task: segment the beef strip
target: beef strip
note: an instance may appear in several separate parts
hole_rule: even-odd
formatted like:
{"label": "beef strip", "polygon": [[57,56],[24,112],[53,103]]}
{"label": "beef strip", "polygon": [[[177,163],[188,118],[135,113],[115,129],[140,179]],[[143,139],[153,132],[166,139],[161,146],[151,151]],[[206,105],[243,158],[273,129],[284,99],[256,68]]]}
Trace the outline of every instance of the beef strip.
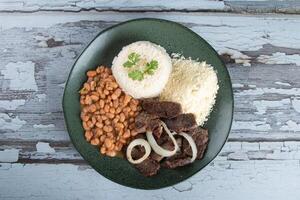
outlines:
{"label": "beef strip", "polygon": [[164,121],[169,129],[178,133],[184,131],[188,131],[193,129],[197,127],[197,125],[196,120],[194,115],[190,113],[186,114],[181,114],[174,118],[170,119],[168,119],[164,120]]}
{"label": "beef strip", "polygon": [[173,118],[177,116],[182,113],[182,108],[180,104],[178,103],[166,101],[159,101],[144,100],[141,104],[145,112],[159,116],[161,118]]}
{"label": "beef strip", "polygon": [[[188,132],[186,132],[190,135],[191,135],[195,142],[197,147],[197,159],[202,159],[203,156],[208,144],[208,130],[200,127],[198,127],[194,129]],[[189,144],[186,140],[183,140],[183,151],[186,155],[191,156],[192,156],[192,152],[191,148]]]}
{"label": "beef strip", "polygon": [[[160,168],[160,164],[155,160],[149,157],[148,158],[143,161],[143,162],[138,164],[134,164],[134,165],[138,170],[139,171],[145,176],[152,176],[156,174]],[[134,160],[136,160],[142,157],[145,153],[145,148],[141,146],[136,146],[136,147],[132,149],[131,155]]]}
{"label": "beef strip", "polygon": [[136,160],[142,157],[145,153],[145,148],[141,146],[137,146],[133,148],[131,152],[131,155],[134,160]]}
{"label": "beef strip", "polygon": [[143,112],[136,117],[135,122],[135,127],[137,132],[140,133],[147,132],[145,131],[149,130],[156,133],[154,133],[154,134],[160,137],[162,131],[160,121],[158,117],[158,116],[150,114]]}
{"label": "beef strip", "polygon": [[158,173],[158,172],[160,168],[160,164],[156,161],[152,159],[149,157],[142,162],[143,163],[137,164],[135,166],[140,172],[142,174],[145,176],[152,176]]}
{"label": "beef strip", "polygon": [[172,169],[183,166],[190,164],[190,160],[191,158],[183,154],[178,154],[180,155],[175,155],[171,157],[165,159],[161,164],[161,166],[165,168]]}
{"label": "beef strip", "polygon": [[146,129],[150,121],[160,118],[158,116],[145,113],[146,112],[142,112],[139,114],[138,115],[135,120],[135,125],[136,129],[139,133],[146,132]]}

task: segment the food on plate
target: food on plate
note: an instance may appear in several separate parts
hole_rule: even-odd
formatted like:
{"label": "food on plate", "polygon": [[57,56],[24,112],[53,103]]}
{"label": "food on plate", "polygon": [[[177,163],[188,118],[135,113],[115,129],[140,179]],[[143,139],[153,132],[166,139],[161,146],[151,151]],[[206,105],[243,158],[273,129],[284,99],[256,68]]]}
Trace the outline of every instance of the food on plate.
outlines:
{"label": "food on plate", "polygon": [[114,59],[112,65],[112,71],[115,78],[122,89],[126,93],[137,99],[142,98],[148,98],[158,96],[161,92],[165,86],[169,78],[172,68],[171,58],[167,53],[165,49],[160,46],[150,42],[146,41],[139,41],[131,44],[122,48],[118,55]]}
{"label": "food on plate", "polygon": [[138,114],[141,108],[139,104],[139,101],[124,93],[119,86],[112,74],[110,69],[103,66],[96,68],[96,70],[87,72],[88,79],[86,83],[84,83],[83,87],[80,91],[81,97],[80,97],[82,125],[85,131],[85,139],[93,145],[99,146],[101,153],[110,156],[115,156],[130,139],[138,133],[135,130],[135,118]]}
{"label": "food on plate", "polygon": [[152,100],[143,100],[141,106],[142,104],[143,111],[144,109],[147,113],[151,114],[155,113],[158,117],[165,118],[172,118],[177,116],[182,113],[182,108],[180,104],[179,103],[164,101],[165,102],[160,102],[156,100]]}
{"label": "food on plate", "polygon": [[167,84],[163,91],[160,95],[160,100],[171,101],[176,102],[181,104],[184,113],[192,113],[195,115],[198,125],[202,125],[206,122],[210,112],[215,104],[216,95],[218,90],[218,82],[217,75],[213,68],[205,62],[201,62],[180,57],[172,59],[173,69],[171,75]]}
{"label": "food on plate", "polygon": [[171,59],[164,48],[153,43],[145,41],[139,41],[124,47],[114,59],[112,65],[112,69],[102,66],[87,72],[87,80],[80,91],[81,117],[86,140],[99,148],[101,154],[113,157],[120,153],[124,154],[126,159],[144,176],[152,176],[159,173],[160,168],[172,169],[190,164],[203,158],[208,145],[209,137],[208,130],[202,127],[206,121],[214,105],[218,89],[218,79],[213,67],[203,62],[178,57]]}

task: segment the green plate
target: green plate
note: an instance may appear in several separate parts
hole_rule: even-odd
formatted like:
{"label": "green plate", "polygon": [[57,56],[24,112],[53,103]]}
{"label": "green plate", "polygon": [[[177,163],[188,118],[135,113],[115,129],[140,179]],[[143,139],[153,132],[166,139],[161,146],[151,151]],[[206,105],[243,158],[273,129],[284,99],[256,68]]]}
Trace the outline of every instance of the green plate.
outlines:
{"label": "green plate", "polygon": [[[71,71],[65,87],[63,102],[63,107],[65,120],[70,137],[75,147],[86,161],[98,172],[105,177],[115,182],[129,187],[145,189],[156,189],[170,186],[185,180],[201,170],[215,158],[222,148],[226,141],[229,134],[233,115],[233,95],[230,77],[226,68],[216,52],[205,40],[189,29],[177,23],[159,19],[137,19],[118,24],[100,32],[81,54],[75,63]],[[219,84],[219,90],[214,108],[205,127],[209,129],[209,141],[208,148],[203,159],[195,162],[191,165],[172,170],[161,169],[157,175],[149,178],[141,175],[127,160],[120,158],[113,158],[101,156],[98,149],[85,141],[83,128],[81,124],[80,113],[79,91],[83,84],[87,79],[86,72],[102,64],[110,67],[114,57],[118,54],[122,47],[136,41],[144,41],[152,42],[160,45],[166,49],[169,54],[174,53],[180,53],[186,57],[205,61],[213,66],[217,73]]]}

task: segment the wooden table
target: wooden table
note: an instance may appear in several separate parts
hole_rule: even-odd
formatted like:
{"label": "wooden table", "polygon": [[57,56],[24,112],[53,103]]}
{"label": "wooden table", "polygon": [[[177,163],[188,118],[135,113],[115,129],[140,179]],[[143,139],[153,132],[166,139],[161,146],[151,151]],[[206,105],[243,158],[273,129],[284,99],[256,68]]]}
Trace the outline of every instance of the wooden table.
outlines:
{"label": "wooden table", "polygon": [[[16,1],[0,0],[0,199],[111,199],[116,200],[149,199],[153,200],[168,199],[221,199],[239,200],[244,199],[300,199],[300,15],[300,3],[296,1],[212,1],[208,0],[128,1],[122,0],[108,1],[98,0],[54,1],[38,0]],[[69,72],[74,61],[89,41],[96,36],[99,31],[122,21],[142,17],[153,17],[177,21],[192,29],[208,41],[224,59],[230,72],[234,88],[235,106],[234,120],[229,140],[220,154],[209,166],[188,180],[172,187],[153,191],[136,190],[118,185],[104,178],[88,166],[71,144],[64,123],[61,104],[64,85]]]}

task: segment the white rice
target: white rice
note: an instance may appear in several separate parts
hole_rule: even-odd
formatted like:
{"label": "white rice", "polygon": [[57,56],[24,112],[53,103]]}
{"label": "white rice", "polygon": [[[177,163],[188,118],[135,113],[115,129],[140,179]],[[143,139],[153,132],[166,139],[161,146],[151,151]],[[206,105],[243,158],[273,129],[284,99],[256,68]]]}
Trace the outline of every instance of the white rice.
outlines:
{"label": "white rice", "polygon": [[[172,70],[172,65],[170,56],[167,53],[165,49],[160,46],[150,42],[146,41],[139,41],[131,44],[122,48],[118,55],[114,59],[112,65],[112,72],[118,83],[123,90],[128,94],[136,98],[148,98],[158,96],[162,91],[167,83]],[[158,61],[158,67],[155,71],[153,75],[146,75],[142,81],[136,80],[132,80],[128,75],[129,69],[124,67],[123,65],[128,59],[128,55],[134,52],[138,54],[149,63],[152,59]]]}
{"label": "white rice", "polygon": [[179,58],[172,59],[173,69],[172,73],[166,86],[160,96],[160,100],[165,100],[177,102],[181,104],[184,113],[192,113],[195,115],[197,123],[202,126],[207,119],[214,105],[217,92],[219,88],[218,81],[216,73],[210,65],[208,65],[204,62],[200,62],[189,59]]}

